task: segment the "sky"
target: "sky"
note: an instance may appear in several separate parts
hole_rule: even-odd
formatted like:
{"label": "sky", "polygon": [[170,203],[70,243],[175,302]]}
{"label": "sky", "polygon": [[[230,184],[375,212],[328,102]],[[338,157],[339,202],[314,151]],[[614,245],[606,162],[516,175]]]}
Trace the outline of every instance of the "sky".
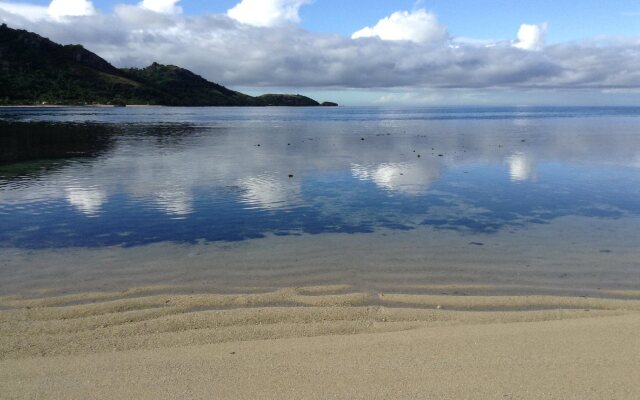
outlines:
{"label": "sky", "polygon": [[253,94],[272,92],[302,93],[323,100],[333,100],[349,105],[634,105],[640,100],[640,2],[628,0],[535,0],[427,0],[423,1],[389,0],[92,0],[0,0],[0,20],[12,27],[30,30],[64,44],[82,44],[118,67],[143,67],[154,61],[182,66],[218,83]]}

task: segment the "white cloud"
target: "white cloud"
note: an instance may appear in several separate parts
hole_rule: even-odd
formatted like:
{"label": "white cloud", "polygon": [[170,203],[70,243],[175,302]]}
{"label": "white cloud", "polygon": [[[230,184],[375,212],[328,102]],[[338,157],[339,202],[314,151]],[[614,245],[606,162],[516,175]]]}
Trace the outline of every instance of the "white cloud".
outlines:
{"label": "white cloud", "polygon": [[71,17],[88,16],[96,14],[96,11],[91,0],[52,0],[49,6],[38,6],[24,3],[0,2],[0,10],[20,17],[32,22],[35,22],[46,19],[62,20],[66,17]]}
{"label": "white cloud", "polygon": [[35,6],[30,4],[22,3],[0,2],[0,10],[4,11],[11,14],[22,17],[30,21],[35,21],[46,18],[48,16],[48,12],[47,7],[39,6]]}
{"label": "white cloud", "polygon": [[540,50],[544,47],[545,41],[545,36],[548,26],[545,22],[542,24],[535,25],[527,24],[522,24],[519,29],[517,36],[518,40],[514,43],[514,47],[526,50]]}
{"label": "white cloud", "polygon": [[299,8],[304,5],[312,2],[312,0],[243,0],[238,4],[229,10],[226,14],[233,19],[245,24],[260,27],[271,27],[281,25],[288,23],[297,23],[300,21],[299,14]]}
{"label": "white cloud", "polygon": [[177,5],[181,0],[144,0],[138,5],[145,9],[159,13],[168,14],[177,14],[182,12],[182,8]]}
{"label": "white cloud", "polygon": [[401,40],[410,41],[418,43],[426,43],[430,42],[441,43],[447,40],[449,36],[447,28],[439,23],[436,16],[423,9],[420,9],[412,12],[404,11],[398,11],[382,19],[374,27],[366,27],[352,34],[352,39],[371,37],[377,37],[383,40]]}
{"label": "white cloud", "polygon": [[90,0],[52,0],[48,8],[48,14],[54,18],[60,18],[74,16],[86,16],[95,14],[96,10]]}
{"label": "white cloud", "polygon": [[[152,12],[137,6],[119,5],[113,12],[74,17],[72,25],[65,19],[46,18],[37,21],[18,16],[0,8],[0,20],[12,27],[30,30],[63,44],[79,43],[119,67],[143,67],[154,61],[183,66],[209,79],[237,89],[267,87],[291,90],[306,88],[355,89],[380,90],[385,87],[401,93],[414,90],[422,98],[444,92],[455,93],[455,99],[465,93],[483,90],[536,90],[536,95],[529,98],[540,98],[542,91],[548,93],[547,99],[562,97],[553,90],[601,90],[640,89],[640,37],[603,38],[540,46],[539,51],[523,51],[508,40],[497,40],[492,43],[449,40],[417,43],[410,41],[382,40],[355,40],[340,35],[308,32],[290,23],[268,28],[240,24],[226,15],[205,15],[195,16]],[[404,102],[412,104],[421,98],[409,98]],[[536,41],[521,40],[532,48]]]}

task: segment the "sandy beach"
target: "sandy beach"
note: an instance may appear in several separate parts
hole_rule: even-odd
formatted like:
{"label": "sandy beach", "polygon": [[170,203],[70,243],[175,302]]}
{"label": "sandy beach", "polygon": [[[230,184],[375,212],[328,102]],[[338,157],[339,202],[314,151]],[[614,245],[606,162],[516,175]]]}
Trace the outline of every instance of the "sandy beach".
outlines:
{"label": "sandy beach", "polygon": [[[545,232],[546,225],[530,228],[517,240],[506,234],[476,237],[486,245],[470,247],[468,236],[423,231],[266,238],[239,243],[161,244],[147,246],[37,250],[7,249],[0,258],[0,379],[3,399],[193,399],[421,398],[431,399],[639,399],[638,371],[640,367],[640,306],[636,249],[600,236],[586,219],[569,219],[555,230],[571,237],[590,231],[568,249]],[[634,220],[610,222],[618,232],[633,228]],[[545,247],[543,253],[529,242]]]}
{"label": "sandy beach", "polygon": [[[245,294],[183,293],[185,288],[157,287],[136,288],[121,292],[90,292],[51,297],[26,298],[8,295],[0,300],[0,380],[3,384],[2,398],[100,399],[217,398],[399,398],[620,399],[634,399],[640,396],[637,374],[640,364],[640,292],[610,293],[612,299],[551,296],[457,296],[359,292],[346,285],[285,288],[269,292]],[[440,290],[487,290],[480,287],[448,287]]]}
{"label": "sandy beach", "polygon": [[[637,130],[640,110],[614,109],[399,109],[339,108],[332,111],[166,108],[162,112],[130,107],[124,112],[106,109],[24,110],[4,114],[28,133],[32,126],[46,127],[44,139],[59,131],[94,138],[64,158],[7,165],[0,183],[0,393],[0,399],[553,399],[640,399],[640,184]],[[38,157],[54,155],[46,143],[33,149]]]}

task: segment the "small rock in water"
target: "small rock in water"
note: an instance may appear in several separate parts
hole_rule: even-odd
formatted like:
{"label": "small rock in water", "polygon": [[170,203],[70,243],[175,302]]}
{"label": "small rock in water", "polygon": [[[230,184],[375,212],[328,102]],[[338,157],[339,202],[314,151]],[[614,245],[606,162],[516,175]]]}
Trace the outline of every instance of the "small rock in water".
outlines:
{"label": "small rock in water", "polygon": [[438,157],[443,157],[443,154],[438,154]]}
{"label": "small rock in water", "polygon": [[289,178],[293,178],[295,176],[293,174],[289,174],[288,176]]}

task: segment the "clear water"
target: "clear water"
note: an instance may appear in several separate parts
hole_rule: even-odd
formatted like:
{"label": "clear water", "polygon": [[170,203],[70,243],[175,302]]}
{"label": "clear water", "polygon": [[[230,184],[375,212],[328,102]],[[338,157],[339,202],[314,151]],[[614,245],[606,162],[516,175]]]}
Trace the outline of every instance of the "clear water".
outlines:
{"label": "clear water", "polygon": [[[412,231],[424,226],[439,231],[492,235],[550,223],[561,217],[580,216],[603,220],[619,220],[640,217],[640,108],[338,108],[16,108],[0,110],[0,140],[6,151],[0,167],[0,247],[39,248],[134,246],[159,242],[239,241],[251,238],[324,233],[367,233],[382,229]],[[640,225],[635,236],[627,233],[619,240],[640,240]],[[71,138],[60,143],[55,140],[71,133]],[[20,159],[7,157],[20,151]]]}

